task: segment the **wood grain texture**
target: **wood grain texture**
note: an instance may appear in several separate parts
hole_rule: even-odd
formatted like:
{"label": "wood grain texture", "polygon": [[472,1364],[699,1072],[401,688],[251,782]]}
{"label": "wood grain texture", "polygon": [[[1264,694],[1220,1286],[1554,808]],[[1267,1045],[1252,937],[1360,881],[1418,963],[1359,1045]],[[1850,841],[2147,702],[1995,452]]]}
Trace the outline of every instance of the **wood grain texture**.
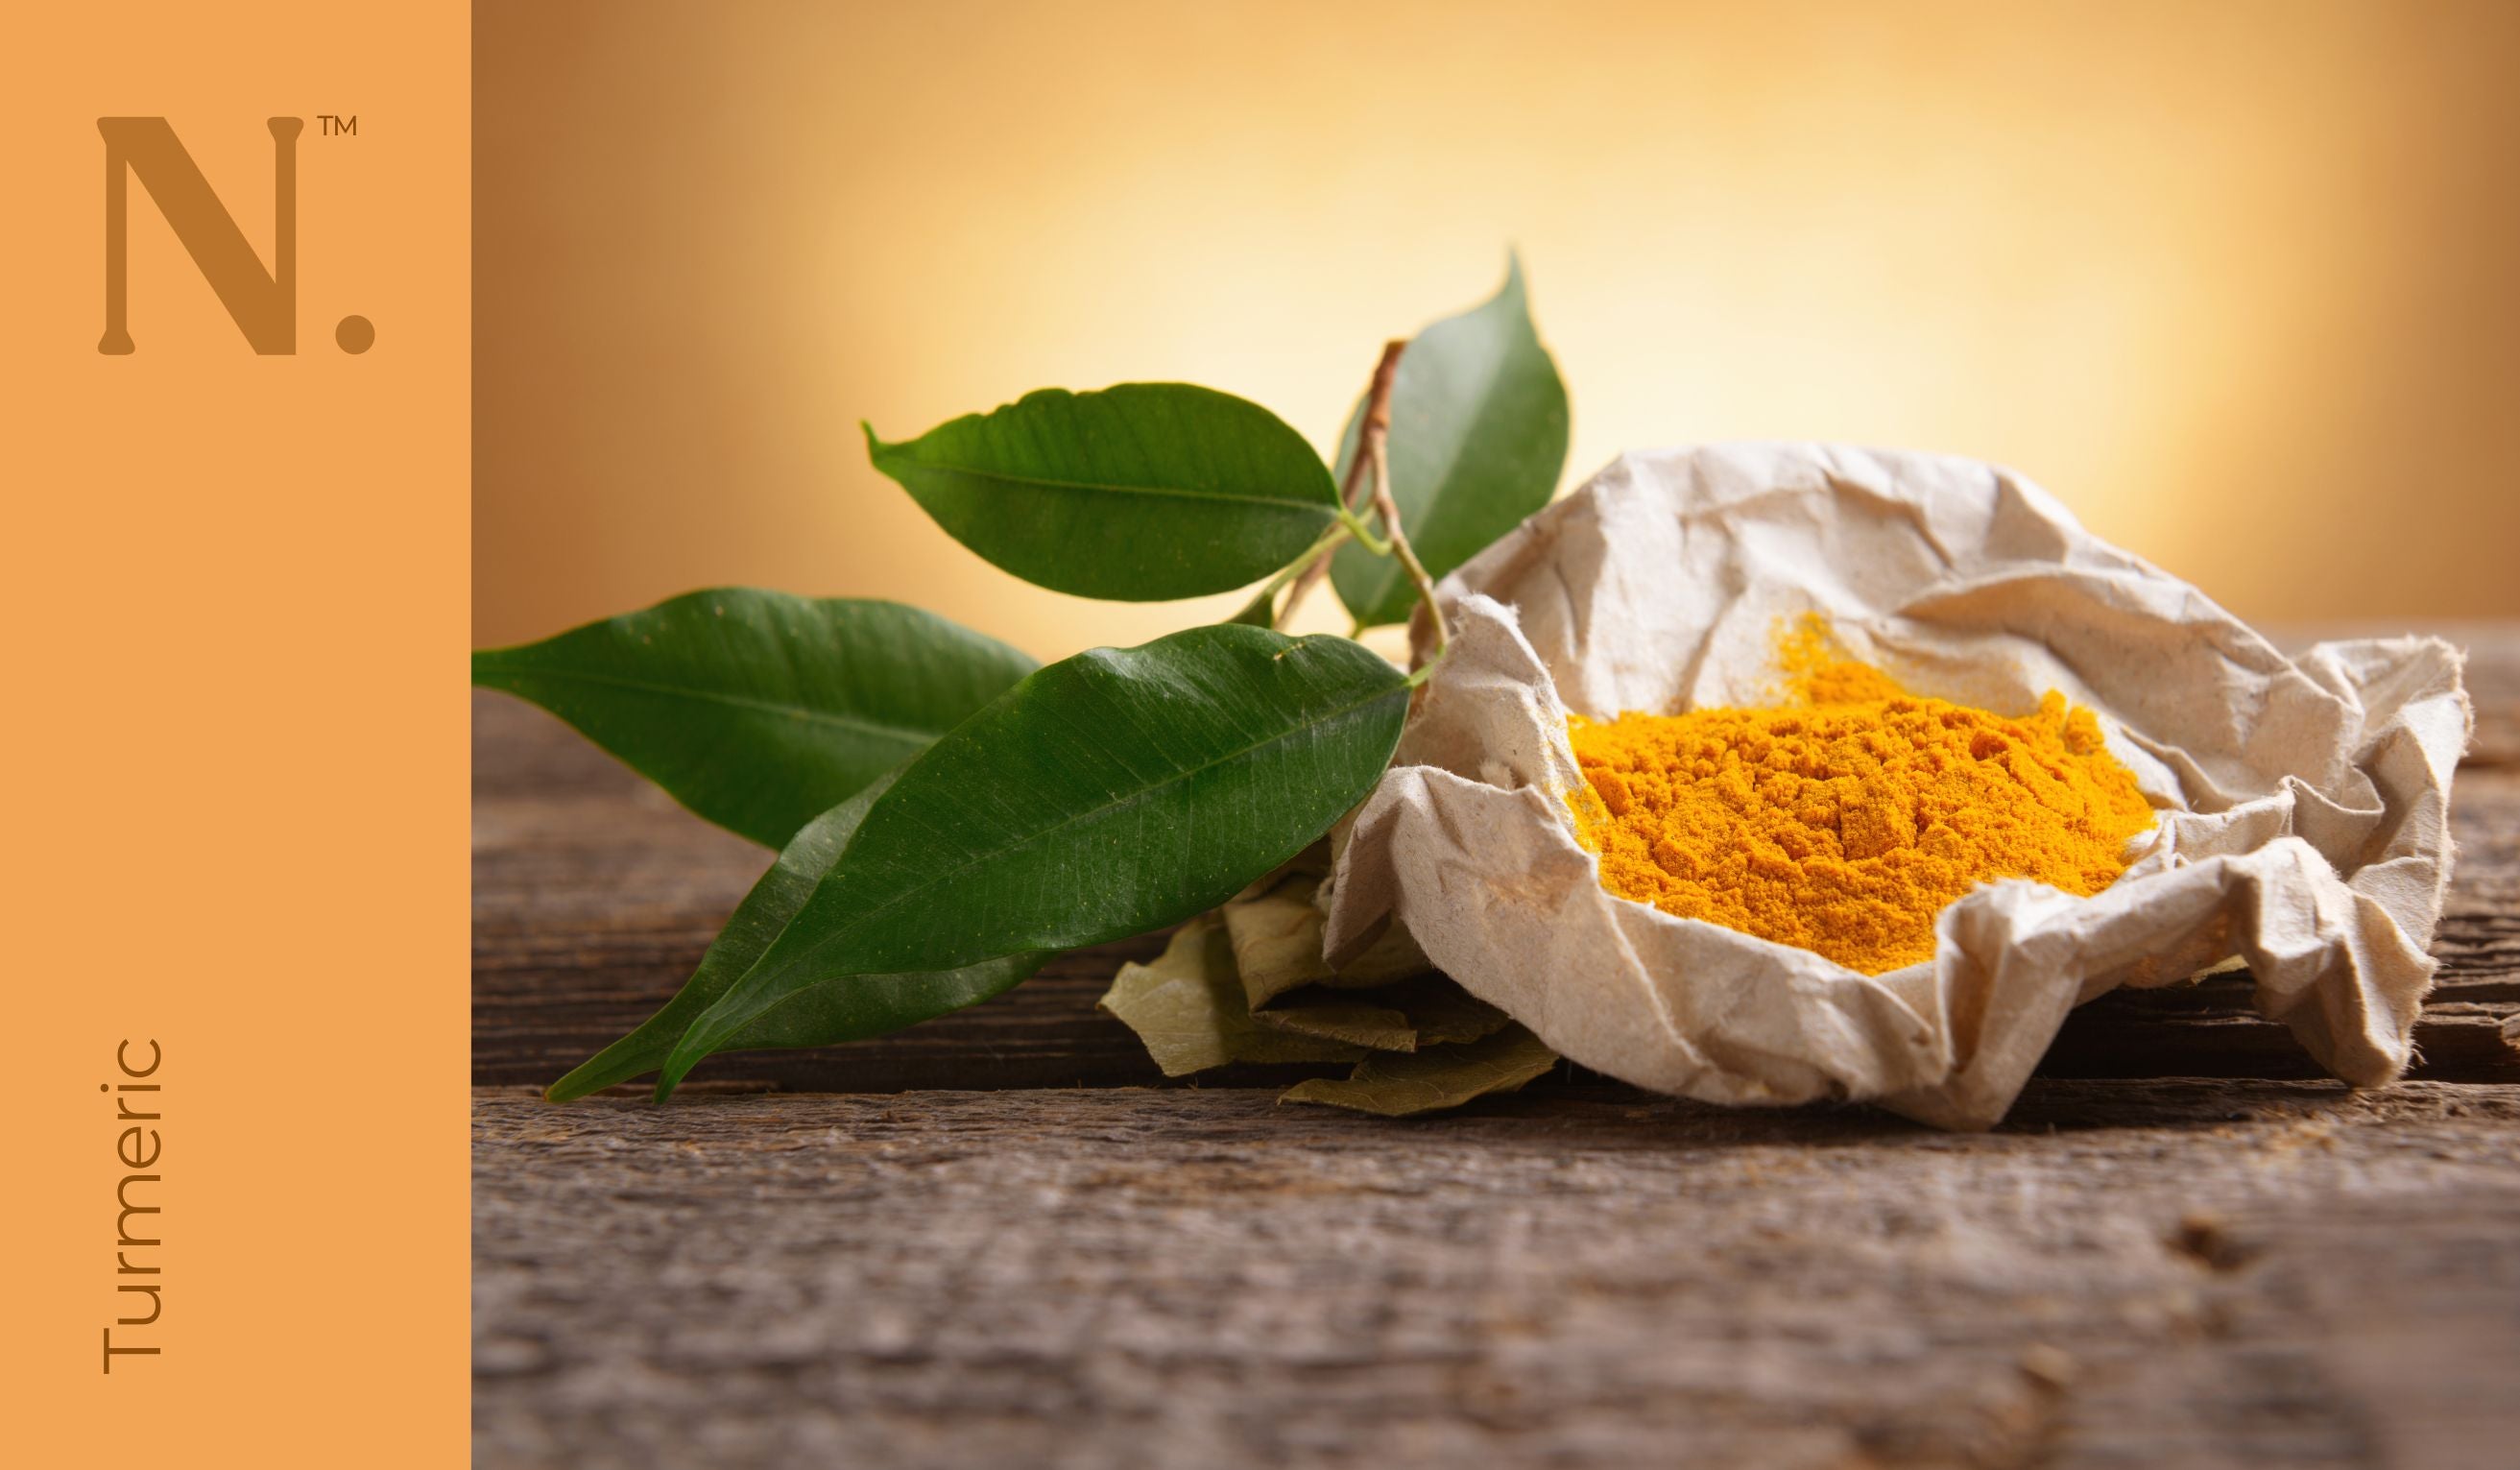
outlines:
{"label": "wood grain texture", "polygon": [[2520,1427],[2520,1269],[2508,1245],[2520,1209],[2520,1093],[2428,1082],[2359,1096],[2332,1082],[2036,1080],[2000,1132],[1937,1135],[1858,1107],[1738,1112],[1605,1089],[1495,1098],[1461,1116],[1406,1124],[1285,1107],[1251,1089],[945,1092],[545,1105],[520,1090],[475,1094],[475,1463],[493,1470],[571,1466],[2481,1466],[2507,1463]]}
{"label": "wood grain texture", "polygon": [[[1453,1117],[1401,1123],[1272,1104],[1285,1070],[1160,1089],[1136,1040],[1091,1006],[1118,960],[1153,954],[1160,936],[1066,958],[1003,999],[889,1038],[817,1051],[716,1058],[669,1107],[610,1096],[557,1109],[515,1086],[475,1092],[475,1462],[489,1470],[673,1466],[1624,1466],[1694,1463],[1795,1467],[2479,1466],[2516,1463],[2520,1352],[2520,629],[2476,630],[2481,742],[2455,792],[2460,863],[2416,1081],[2367,1095],[2318,1080],[2286,1034],[2248,1013],[2244,980],[2105,998],[2077,1012],[2002,1130],[1940,1135],[1858,1106],[1731,1112],[1561,1076]],[[676,988],[768,855],[693,819],[539,712],[486,695],[475,705],[475,1080],[541,1084],[643,1018]]]}
{"label": "wood grain texture", "polygon": [[[635,1026],[674,993],[771,854],[694,818],[547,714],[486,692],[474,704],[474,1082],[543,1085]],[[1064,955],[1004,998],[895,1035],[832,1048],[712,1057],[694,1076],[702,1084],[796,1090],[898,1091],[923,1088],[1156,1085],[1164,1080],[1129,1033],[1092,1008],[1118,964],[1157,953],[1161,935]],[[2520,1017],[2520,764],[2483,760],[2461,770],[2454,792],[2454,825],[2461,851],[2451,907],[2434,946],[2444,969],[2418,1033],[2419,1080],[2520,1081],[2520,1052],[2505,1031]],[[2245,976],[2180,989],[2113,994],[2073,1014],[2043,1068],[2050,1076],[2318,1076],[2287,1033],[2251,1011]],[[2485,756],[2520,746],[2520,627],[2466,627]],[[1310,1072],[1279,1069],[1206,1077],[1205,1085],[1282,1081]]]}

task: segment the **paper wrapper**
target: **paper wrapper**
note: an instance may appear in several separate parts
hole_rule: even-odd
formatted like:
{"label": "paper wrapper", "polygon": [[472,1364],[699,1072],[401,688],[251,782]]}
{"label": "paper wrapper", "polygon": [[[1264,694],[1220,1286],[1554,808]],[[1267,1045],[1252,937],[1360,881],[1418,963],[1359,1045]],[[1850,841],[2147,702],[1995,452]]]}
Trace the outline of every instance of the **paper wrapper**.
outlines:
{"label": "paper wrapper", "polygon": [[[2245,962],[2260,1011],[2287,1026],[2323,1068],[2358,1086],[2392,1082],[2406,1068],[2451,866],[2448,794],[2471,722],[2455,649],[2428,638],[2324,643],[2291,661],[2194,588],[2095,538],[2035,484],[1976,461],[1809,444],[1743,444],[1626,456],[1444,579],[1453,649],[1429,679],[1390,770],[1355,818],[1333,873],[1325,944],[1333,962],[1372,943],[1396,918],[1441,970],[1581,1064],[1650,1089],[1732,1105],[1862,1098],[1945,1128],[1988,1127],[2001,1119],[2071,1007],[2122,985],[2156,988]],[[2019,715],[2051,687],[2093,712],[2161,816],[2122,879],[2088,899],[2018,879],[1979,887],[1941,913],[1933,960],[1870,978],[1806,951],[1611,896],[1575,836],[1564,795],[1581,781],[1564,717],[1778,703],[1777,626],[1817,610],[1848,650],[1918,693]]]}

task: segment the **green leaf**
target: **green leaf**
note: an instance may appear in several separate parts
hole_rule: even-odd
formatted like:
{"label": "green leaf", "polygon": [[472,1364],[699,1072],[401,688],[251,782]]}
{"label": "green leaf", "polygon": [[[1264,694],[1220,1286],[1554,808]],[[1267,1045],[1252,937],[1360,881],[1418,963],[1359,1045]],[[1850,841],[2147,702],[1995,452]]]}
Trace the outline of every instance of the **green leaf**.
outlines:
{"label": "green leaf", "polygon": [[[806,824],[743,899],[680,992],[648,1021],[553,1084],[545,1095],[554,1102],[567,1101],[659,1069],[688,1026],[746,971],[788,924],[838,858],[875,802],[895,778],[886,772],[846,802]],[[744,1026],[722,1050],[774,1049],[832,1044],[881,1034],[992,997],[1029,977],[1048,956],[1026,953],[951,971],[839,978],[798,991]]]}
{"label": "green leaf", "polygon": [[749,973],[694,1024],[664,1070],[660,1091],[773,1003],[832,976],[963,966],[1001,955],[1095,944],[1174,923],[1214,905],[1305,848],[1369,792],[1396,746],[1411,688],[1393,666],[1350,640],[1221,624],[1192,628],[1134,650],[1095,650],[1041,669],[937,742],[877,803],[845,855]]}
{"label": "green leaf", "polygon": [[731,588],[696,592],[527,645],[473,654],[473,683],[524,697],[557,714],[701,816],[764,845],[781,848],[803,825],[907,759],[1037,666],[1027,656],[931,614],[892,603],[852,599],[809,599],[761,590]]}
{"label": "green leaf", "polygon": [[1058,591],[1108,600],[1158,601],[1214,593],[1250,583],[1295,559],[1334,522],[1338,501],[1328,469],[1303,437],[1268,410],[1236,396],[1190,385],[1139,383],[1093,392],[1039,390],[989,414],[959,417],[907,443],[886,443],[865,428],[874,466],[902,484],[944,528],[970,549],[1010,573]]}
{"label": "green leaf", "polygon": [[1300,1082],[1281,1095],[1280,1102],[1310,1102],[1391,1117],[1404,1117],[1451,1109],[1484,1095],[1516,1090],[1555,1067],[1557,1055],[1518,1024],[1468,1043],[1434,1046],[1409,1053],[1375,1052],[1369,1054],[1346,1080],[1315,1079]]}
{"label": "green leaf", "polygon": [[[1468,312],[1435,323],[1417,336],[1403,355],[1393,384],[1388,450],[1392,493],[1412,544],[1432,577],[1442,577],[1550,501],[1564,465],[1569,439],[1569,407],[1565,390],[1529,318],[1519,262],[1509,260],[1508,276],[1497,297]],[[1330,575],[1343,603],[1363,625],[1406,622],[1416,594],[1401,564],[1351,543],[1335,553]],[[1356,451],[1365,406],[1360,402],[1344,433],[1335,463],[1344,468]]]}

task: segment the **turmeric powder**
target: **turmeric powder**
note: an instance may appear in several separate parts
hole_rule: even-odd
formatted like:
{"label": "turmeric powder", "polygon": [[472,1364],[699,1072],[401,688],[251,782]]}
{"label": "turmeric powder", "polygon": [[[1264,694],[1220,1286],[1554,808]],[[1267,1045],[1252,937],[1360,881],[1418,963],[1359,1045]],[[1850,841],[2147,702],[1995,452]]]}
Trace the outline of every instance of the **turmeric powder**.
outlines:
{"label": "turmeric powder", "polygon": [[1832,653],[1823,623],[1809,618],[1778,641],[1793,699],[1779,709],[1709,708],[1672,716],[1631,712],[1606,722],[1570,718],[1570,737],[1590,789],[1569,794],[1580,841],[1599,858],[1602,885],[1623,897],[1811,950],[1868,975],[1931,958],[1940,910],[1983,882],[2027,878],[2084,896],[2100,891],[2124,872],[2128,841],[2151,828],[2154,816],[2129,770],[2109,755],[2093,715],[2050,690],[2033,714],[2017,719],[1909,693],[1881,670]]}

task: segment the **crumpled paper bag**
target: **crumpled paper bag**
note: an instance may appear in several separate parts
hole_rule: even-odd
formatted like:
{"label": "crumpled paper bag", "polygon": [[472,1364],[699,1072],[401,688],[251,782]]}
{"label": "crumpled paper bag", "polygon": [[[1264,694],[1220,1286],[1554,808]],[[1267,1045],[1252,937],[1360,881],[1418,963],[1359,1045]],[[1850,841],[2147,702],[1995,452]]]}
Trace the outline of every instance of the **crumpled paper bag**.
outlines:
{"label": "crumpled paper bag", "polygon": [[[2122,985],[2156,988],[2245,962],[2257,1004],[2339,1079],[2371,1087],[2405,1071],[2452,862],[2450,782],[2472,724],[2456,650],[2436,639],[2324,643],[2290,661],[2197,590],[2090,534],[2048,494],[2008,472],[1961,458],[1759,442],[1626,456],[1443,580],[1453,648],[1428,680],[1391,768],[1353,820],[1332,874],[1325,944],[1333,963],[1372,942],[1396,919],[1440,969],[1583,1065],[1653,1090],[1733,1105],[1864,1098],[1940,1127],[1982,1128],[2000,1121],[2071,1007]],[[1919,693],[2017,715],[2052,687],[2092,712],[2161,815],[2148,847],[2115,885],[2088,899],[2018,879],[1980,887],[1941,914],[1934,960],[1871,978],[1812,953],[1611,896],[1574,834],[1564,795],[1581,782],[1564,717],[1776,703],[1778,621],[1819,611],[1842,645]]]}

